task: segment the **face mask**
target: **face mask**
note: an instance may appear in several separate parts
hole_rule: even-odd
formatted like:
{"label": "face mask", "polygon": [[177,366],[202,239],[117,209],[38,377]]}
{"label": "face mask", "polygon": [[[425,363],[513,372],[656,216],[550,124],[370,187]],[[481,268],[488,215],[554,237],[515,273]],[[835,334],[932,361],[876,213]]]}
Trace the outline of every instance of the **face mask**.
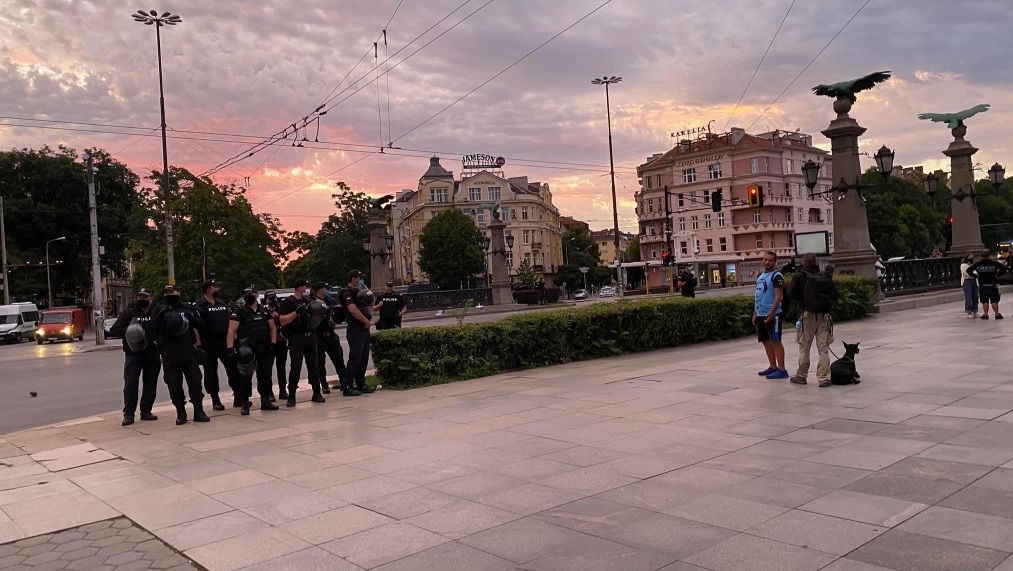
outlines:
{"label": "face mask", "polygon": [[253,305],[257,300],[257,296],[255,295],[244,295],[243,299],[247,305]]}
{"label": "face mask", "polygon": [[150,300],[137,300],[135,305],[137,309],[142,310],[143,310],[147,309],[150,305]]}
{"label": "face mask", "polygon": [[212,292],[213,298],[217,299],[218,297],[219,299],[219,291],[216,290]]}
{"label": "face mask", "polygon": [[168,305],[176,305],[180,303],[180,296],[178,295],[167,295],[166,297],[165,295],[165,300]]}
{"label": "face mask", "polygon": [[364,279],[360,278],[357,283],[357,287],[360,288],[365,288],[365,284]]}

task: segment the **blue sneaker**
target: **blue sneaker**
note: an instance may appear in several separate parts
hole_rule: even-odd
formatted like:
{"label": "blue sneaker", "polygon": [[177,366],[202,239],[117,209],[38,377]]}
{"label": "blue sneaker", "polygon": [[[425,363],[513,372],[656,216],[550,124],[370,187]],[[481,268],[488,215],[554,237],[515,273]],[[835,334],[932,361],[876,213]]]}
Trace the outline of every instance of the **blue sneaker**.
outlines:
{"label": "blue sneaker", "polygon": [[778,369],[772,367],[768,367],[768,368],[764,370],[757,373],[758,376],[766,376],[771,374],[776,371],[778,371]]}
{"label": "blue sneaker", "polygon": [[789,373],[785,370],[780,370],[776,369],[765,377],[768,379],[785,379],[790,377]]}

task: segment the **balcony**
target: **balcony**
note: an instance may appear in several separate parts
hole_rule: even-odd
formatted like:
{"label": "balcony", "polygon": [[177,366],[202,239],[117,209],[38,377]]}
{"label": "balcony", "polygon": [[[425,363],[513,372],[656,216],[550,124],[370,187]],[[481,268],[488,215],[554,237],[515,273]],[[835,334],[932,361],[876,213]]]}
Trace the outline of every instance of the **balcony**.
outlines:
{"label": "balcony", "polygon": [[531,244],[531,248],[533,251],[537,251],[542,249],[542,243],[540,242],[532,242]]}

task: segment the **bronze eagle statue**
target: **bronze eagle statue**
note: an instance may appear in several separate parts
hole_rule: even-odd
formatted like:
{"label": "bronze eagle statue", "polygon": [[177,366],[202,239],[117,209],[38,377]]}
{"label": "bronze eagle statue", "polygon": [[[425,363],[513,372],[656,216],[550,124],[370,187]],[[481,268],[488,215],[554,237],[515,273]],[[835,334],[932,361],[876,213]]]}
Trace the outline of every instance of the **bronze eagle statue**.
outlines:
{"label": "bronze eagle statue", "polygon": [[389,194],[378,198],[372,198],[368,200],[369,206],[374,209],[383,209],[386,203],[394,198],[394,195]]}
{"label": "bronze eagle statue", "polygon": [[873,88],[877,84],[885,81],[891,77],[891,71],[876,72],[856,79],[827,85],[824,84],[818,85],[812,88],[813,93],[818,96],[827,96],[839,99],[846,99],[853,103],[857,101],[855,93]]}
{"label": "bronze eagle statue", "polygon": [[989,110],[990,104],[980,104],[971,108],[955,113],[924,113],[917,115],[920,120],[928,120],[934,122],[947,123],[949,128],[952,130],[964,125],[964,121],[977,114]]}

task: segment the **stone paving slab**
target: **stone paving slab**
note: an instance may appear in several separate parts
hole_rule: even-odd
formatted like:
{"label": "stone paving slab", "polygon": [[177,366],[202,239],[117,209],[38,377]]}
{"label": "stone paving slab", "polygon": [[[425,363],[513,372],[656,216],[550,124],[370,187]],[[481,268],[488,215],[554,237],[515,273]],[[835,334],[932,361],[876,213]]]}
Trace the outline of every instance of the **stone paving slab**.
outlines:
{"label": "stone paving slab", "polygon": [[[189,565],[187,558],[209,570],[360,569],[600,569],[694,571],[826,570],[833,571],[1013,570],[1013,353],[1007,349],[1013,323],[964,320],[959,307],[890,313],[835,326],[837,341],[862,342],[858,363],[864,383],[847,387],[796,386],[755,376],[765,364],[760,348],[749,338],[506,374],[410,391],[385,391],[354,399],[332,397],[322,406],[303,401],[294,409],[239,416],[231,410],[215,414],[211,424],[177,427],[166,421],[121,428],[118,413],[0,437],[0,569],[141,569]],[[791,362],[797,353],[790,333],[786,348]]]}

